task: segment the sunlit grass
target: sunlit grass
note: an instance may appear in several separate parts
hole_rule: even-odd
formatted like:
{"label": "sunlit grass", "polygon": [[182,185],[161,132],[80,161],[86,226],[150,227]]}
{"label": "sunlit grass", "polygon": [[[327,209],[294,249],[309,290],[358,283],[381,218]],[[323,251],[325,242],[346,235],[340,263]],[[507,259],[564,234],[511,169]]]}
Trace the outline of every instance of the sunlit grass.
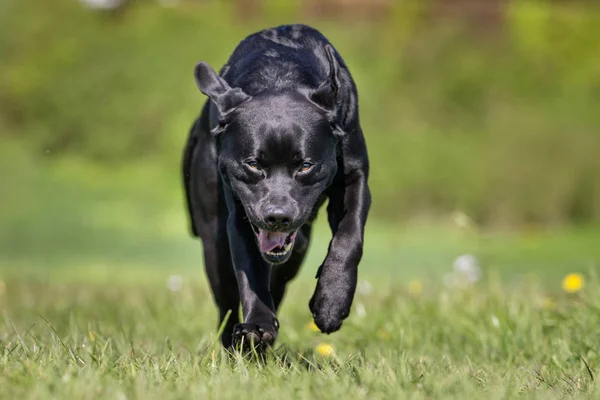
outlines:
{"label": "sunlit grass", "polygon": [[327,336],[315,331],[307,304],[315,282],[305,277],[294,282],[280,315],[281,327],[280,338],[267,363],[224,353],[216,339],[216,313],[206,283],[192,275],[178,277],[177,291],[172,290],[174,278],[162,273],[136,281],[134,274],[92,282],[82,270],[67,283],[26,280],[10,277],[3,281],[4,291],[0,296],[0,307],[4,313],[0,329],[0,386],[4,398],[336,398],[502,398],[526,395],[539,398],[594,397],[597,393],[594,377],[600,363],[597,343],[600,336],[600,288],[593,274],[586,276],[586,285],[577,293],[549,292],[535,281],[522,280],[509,285],[490,275],[468,285],[449,287],[421,279],[419,292],[414,282],[391,281],[378,278],[361,281],[352,313],[340,332]]}

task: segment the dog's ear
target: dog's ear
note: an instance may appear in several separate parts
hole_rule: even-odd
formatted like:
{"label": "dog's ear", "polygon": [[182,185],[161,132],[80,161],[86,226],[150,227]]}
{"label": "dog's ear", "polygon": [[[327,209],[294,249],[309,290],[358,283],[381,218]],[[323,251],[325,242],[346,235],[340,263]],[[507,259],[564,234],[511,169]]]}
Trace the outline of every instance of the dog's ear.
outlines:
{"label": "dog's ear", "polygon": [[199,62],[196,66],[194,72],[196,83],[201,92],[210,98],[217,108],[221,116],[225,115],[233,110],[246,101],[252,98],[239,88],[231,88],[228,83],[215,72],[212,67],[205,62]]}
{"label": "dog's ear", "polygon": [[327,79],[316,89],[310,94],[310,100],[312,101],[327,111],[332,112],[336,111],[337,97],[340,85],[339,76],[339,70],[340,68],[337,60],[335,56],[335,51],[331,45],[327,44],[324,48],[329,67],[329,74]]}

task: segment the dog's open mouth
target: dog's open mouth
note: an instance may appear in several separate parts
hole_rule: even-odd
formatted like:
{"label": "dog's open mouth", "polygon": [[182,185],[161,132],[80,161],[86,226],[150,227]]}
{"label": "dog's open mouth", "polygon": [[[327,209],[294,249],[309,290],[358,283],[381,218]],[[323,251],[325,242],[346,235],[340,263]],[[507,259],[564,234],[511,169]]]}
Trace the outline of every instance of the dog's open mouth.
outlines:
{"label": "dog's open mouth", "polygon": [[272,232],[259,228],[252,224],[252,227],[257,238],[258,244],[264,259],[268,262],[274,264],[279,264],[285,262],[291,254],[296,236],[296,231],[292,232]]}

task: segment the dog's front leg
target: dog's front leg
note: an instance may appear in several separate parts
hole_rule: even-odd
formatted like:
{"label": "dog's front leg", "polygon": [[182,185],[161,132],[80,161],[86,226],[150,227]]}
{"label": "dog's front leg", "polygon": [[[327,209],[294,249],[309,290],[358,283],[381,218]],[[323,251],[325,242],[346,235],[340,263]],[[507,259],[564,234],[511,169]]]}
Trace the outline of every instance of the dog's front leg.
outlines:
{"label": "dog's front leg", "polygon": [[317,286],[309,305],[315,322],[322,332],[329,333],[336,331],[340,328],[344,319],[348,316],[355,292],[357,281],[357,268],[362,256],[364,229],[371,201],[370,193],[367,181],[367,169],[357,169],[346,175],[345,185],[333,189],[330,195],[328,210],[328,215],[331,228],[334,234],[329,246],[327,257],[319,269]]}
{"label": "dog's front leg", "polygon": [[275,307],[269,290],[270,266],[261,257],[254,237],[254,233],[241,205],[232,201],[231,195],[228,199],[229,215],[227,229],[234,269],[237,280],[242,307],[244,322],[234,327],[233,338],[234,346],[243,343],[245,347],[253,343],[256,348],[264,348],[272,345],[277,337],[279,325],[275,315]]}

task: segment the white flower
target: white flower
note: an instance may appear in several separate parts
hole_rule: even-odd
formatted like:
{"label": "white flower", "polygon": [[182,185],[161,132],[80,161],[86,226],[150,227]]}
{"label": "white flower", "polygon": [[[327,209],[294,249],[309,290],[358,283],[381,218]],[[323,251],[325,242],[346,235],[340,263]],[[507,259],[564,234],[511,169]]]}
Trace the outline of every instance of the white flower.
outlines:
{"label": "white flower", "polygon": [[458,258],[454,262],[454,273],[458,276],[460,280],[471,284],[477,282],[481,277],[481,271],[476,256],[469,254],[458,256]]}
{"label": "white flower", "polygon": [[179,292],[182,288],[183,285],[181,276],[177,275],[173,275],[168,278],[167,283],[167,287],[170,291],[175,292]]}
{"label": "white flower", "polygon": [[494,327],[499,328],[500,326],[500,322],[496,315],[492,314],[491,317],[491,322]]}
{"label": "white flower", "polygon": [[123,1],[124,0],[79,0],[86,6],[93,9],[104,9],[106,10],[115,9],[122,5]]}
{"label": "white flower", "polygon": [[475,283],[480,280],[482,274],[476,256],[469,254],[465,254],[456,258],[453,264],[453,272],[445,275],[443,278],[444,285],[451,288],[470,285]]}

